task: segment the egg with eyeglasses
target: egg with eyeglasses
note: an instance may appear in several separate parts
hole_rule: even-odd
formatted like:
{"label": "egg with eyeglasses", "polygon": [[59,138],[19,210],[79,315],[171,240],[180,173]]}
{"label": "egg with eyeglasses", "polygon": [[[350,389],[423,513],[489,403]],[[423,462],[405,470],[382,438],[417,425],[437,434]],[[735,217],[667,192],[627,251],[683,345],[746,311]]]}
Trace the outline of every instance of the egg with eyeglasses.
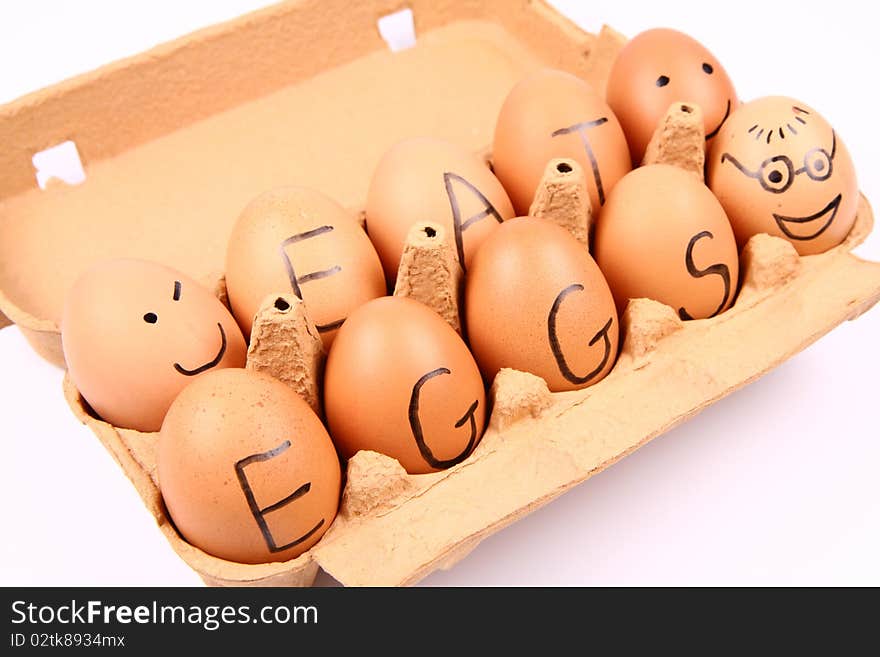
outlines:
{"label": "egg with eyeglasses", "polygon": [[819,112],[802,101],[790,97],[772,96],[750,101],[739,108],[725,125],[712,145],[707,160],[707,182],[727,212],[741,246],[756,233],[766,233],[789,241],[800,255],[818,254],[841,243],[849,233],[855,221],[859,200],[857,176],[851,156],[842,138]]}
{"label": "egg with eyeglasses", "polygon": [[585,171],[592,208],[597,212],[618,180],[631,169],[630,155],[625,136],[617,117],[595,88],[581,78],[564,71],[553,69],[540,69],[528,75],[515,84],[503,102],[496,123],[493,141],[492,160],[495,174],[509,194],[517,216],[527,215],[548,161],[555,158],[575,159]]}
{"label": "egg with eyeglasses", "polygon": [[62,346],[69,377],[84,399],[100,418],[117,427],[147,432],[158,432],[167,411],[177,394],[197,377],[216,369],[245,366],[247,346],[241,331],[229,311],[211,291],[182,272],[152,261],[122,258],[99,261],[83,272],[66,294],[60,324]]}
{"label": "egg with eyeglasses", "polygon": [[157,463],[159,484],[164,504],[179,533],[187,542],[209,554],[233,562],[250,564],[285,561],[295,558],[318,542],[333,522],[338,509],[341,481],[341,468],[335,448],[321,420],[293,390],[270,375],[239,368],[230,368],[209,373],[185,388],[174,401],[163,422],[159,436]]}
{"label": "egg with eyeglasses", "polygon": [[508,221],[481,246],[466,280],[465,295],[466,325],[470,346],[486,381],[490,383],[501,368],[511,368],[541,376],[553,392],[585,388],[602,380],[611,370],[618,354],[619,322],[611,291],[599,268],[585,247],[566,230],[546,219],[523,217]]}
{"label": "egg with eyeglasses", "polygon": [[739,272],[739,253],[733,231],[722,206],[712,193],[693,173],[669,164],[654,164],[636,168],[619,182],[598,219],[594,237],[594,255],[612,290],[618,309],[622,313],[630,299],[647,298],[669,305],[684,320],[714,317],[731,306],[736,298]]}
{"label": "egg with eyeglasses", "polygon": [[479,442],[484,429],[487,411],[484,385],[477,365],[462,338],[438,313],[422,303],[405,297],[390,296],[368,302],[353,313],[341,329],[328,355],[324,377],[324,406],[329,430],[343,458],[348,459],[361,450],[374,451],[398,460],[408,473],[421,474],[446,469],[466,459]]}
{"label": "egg with eyeglasses", "polygon": [[334,200],[319,191],[304,187],[288,186],[266,191],[249,202],[238,217],[229,239],[226,258],[226,284],[231,309],[245,335],[249,337],[255,316],[267,296],[291,291],[304,301],[307,314],[320,334],[325,348],[330,347],[338,329],[350,312],[366,301],[386,294],[386,287],[379,258],[370,240],[352,213],[347,211]]}

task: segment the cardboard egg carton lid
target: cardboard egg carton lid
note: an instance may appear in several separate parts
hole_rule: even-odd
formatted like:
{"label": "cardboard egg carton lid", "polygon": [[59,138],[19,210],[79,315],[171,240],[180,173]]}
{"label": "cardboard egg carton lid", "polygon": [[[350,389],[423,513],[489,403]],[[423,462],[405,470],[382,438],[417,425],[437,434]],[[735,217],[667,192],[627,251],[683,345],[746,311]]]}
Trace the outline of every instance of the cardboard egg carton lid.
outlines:
{"label": "cardboard egg carton lid", "polygon": [[[157,259],[213,286],[221,280],[227,235],[244,204],[264,190],[292,182],[322,190],[356,212],[362,208],[371,171],[386,148],[401,138],[423,134],[449,139],[487,156],[497,114],[510,87],[526,73],[541,66],[561,67],[601,87],[623,37],[607,27],[596,36],[582,31],[543,2],[410,2],[408,12],[389,0],[353,4],[330,0],[287,2],[205,30],[29,96],[0,109],[0,269],[0,311],[19,326],[40,355],[63,364],[57,321],[64,292],[84,266],[111,254]],[[621,319],[623,347],[615,368],[603,381],[582,391],[550,394],[541,378],[506,369],[492,382],[490,426],[472,456],[447,471],[408,476],[394,459],[363,451],[348,462],[340,514],[319,544],[290,562],[250,565],[230,563],[206,554],[183,541],[166,514],[156,480],[156,435],[115,428],[93,416],[68,378],[63,389],[73,412],[94,431],[127,474],[176,552],[211,585],[310,585],[320,566],[345,585],[398,585],[414,583],[437,568],[450,567],[487,536],[546,503],[722,397],[769,371],[844,321],[856,317],[880,300],[880,264],[863,261],[848,252],[871,231],[874,216],[863,197],[854,229],[845,243],[822,255],[799,257],[782,239],[755,236],[742,253],[743,279],[735,307],[713,319],[682,322],[670,308],[649,300],[632,300]],[[31,157],[68,141],[74,142],[86,176],[81,185],[50,181],[44,190],[37,186]],[[292,326],[275,312],[300,312],[294,298],[286,297],[288,310],[265,308],[266,327]],[[402,23],[403,31],[390,35],[388,21]],[[306,380],[303,394],[315,394]]]}

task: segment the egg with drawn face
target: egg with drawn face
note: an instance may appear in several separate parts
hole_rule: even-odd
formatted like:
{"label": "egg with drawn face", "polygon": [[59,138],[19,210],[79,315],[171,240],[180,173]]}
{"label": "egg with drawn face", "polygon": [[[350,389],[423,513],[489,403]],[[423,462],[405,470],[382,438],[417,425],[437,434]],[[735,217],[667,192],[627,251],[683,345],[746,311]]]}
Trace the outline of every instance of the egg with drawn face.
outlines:
{"label": "egg with drawn face", "polygon": [[632,38],[621,50],[612,67],[607,85],[607,100],[624,130],[634,163],[641,163],[648,144],[658,124],[673,103],[684,102],[697,104],[702,111],[707,142],[711,141],[739,103],[732,81],[718,59],[698,41],[679,31],[663,28],[646,30]]}
{"label": "egg with drawn face", "polygon": [[99,262],[81,274],[66,295],[60,326],[63,350],[70,378],[84,399],[101,418],[115,426],[147,432],[158,431],[169,407],[179,392],[202,373],[228,367],[244,367],[248,347],[232,315],[212,292],[183,273],[157,263],[134,259],[113,259]]}
{"label": "egg with drawn face", "polygon": [[757,99],[741,106],[725,124],[712,146],[707,159],[707,183],[725,209],[741,247],[754,234],[765,233],[787,239],[801,255],[820,253],[842,242],[854,224],[858,203],[858,184],[852,159],[842,139],[819,113],[801,101],[788,97],[774,96]]}

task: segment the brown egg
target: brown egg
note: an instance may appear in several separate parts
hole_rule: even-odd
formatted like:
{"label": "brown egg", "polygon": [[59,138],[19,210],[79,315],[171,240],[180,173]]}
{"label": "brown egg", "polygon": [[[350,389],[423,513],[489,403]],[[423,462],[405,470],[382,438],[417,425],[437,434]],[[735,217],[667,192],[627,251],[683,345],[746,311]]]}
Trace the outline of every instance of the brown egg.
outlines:
{"label": "brown egg", "polygon": [[87,402],[100,417],[114,426],[148,432],[158,431],[169,407],[178,393],[195,378],[213,369],[244,366],[247,346],[234,318],[212,292],[182,273],[154,262],[132,259],[113,259],[97,263],[80,276],[66,295],[60,327],[64,354],[70,378]]}
{"label": "brown egg", "polygon": [[583,168],[586,174],[592,207],[598,210],[617,181],[631,168],[630,157],[623,131],[611,109],[588,83],[566,72],[545,68],[528,76],[515,85],[505,100],[496,123],[492,156],[495,174],[508,192],[517,215],[527,215],[548,161],[554,158],[574,158]]}
{"label": "brown egg", "polygon": [[463,340],[437,313],[419,302],[403,297],[387,297],[369,302],[352,314],[340,330],[327,359],[324,383],[324,405],[330,433],[343,456],[348,459],[360,450],[371,450],[397,459],[409,473],[425,473],[447,468],[465,459],[481,439],[486,415],[485,391],[478,367]]}
{"label": "brown egg", "polygon": [[714,141],[707,159],[707,178],[709,186],[721,202],[733,226],[738,242],[742,245],[754,234],[765,233],[789,240],[801,255],[820,253],[842,242],[852,228],[858,207],[858,184],[854,165],[845,144],[823,117],[809,106],[795,99],[777,96],[758,99],[742,105],[730,118]]}
{"label": "brown egg", "polygon": [[506,192],[482,158],[452,143],[433,138],[420,137],[400,141],[385,153],[373,173],[366,203],[366,217],[367,231],[381,258],[389,285],[395,282],[406,237],[413,223],[429,222],[441,224],[454,236],[459,260],[466,269],[478,247],[500,222],[513,216],[513,210]]}
{"label": "brown egg", "polygon": [[649,298],[670,305],[683,320],[713,317],[733,304],[738,282],[738,250],[731,226],[720,204],[708,188],[691,173],[670,165],[660,164],[639,167],[623,178],[612,193],[598,220],[594,243],[594,255],[613,292],[620,312],[631,298]]}
{"label": "brown egg", "polygon": [[672,29],[656,28],[639,33],[623,47],[612,66],[607,85],[607,101],[617,116],[626,136],[634,163],[641,163],[648,144],[658,124],[673,103],[684,102],[697,104],[703,112],[706,141],[713,139],[732,111],[736,109],[738,101],[734,85],[719,61],[700,43],[688,35]]}
{"label": "brown egg", "polygon": [[466,282],[466,324],[471,348],[487,381],[491,381],[501,368],[511,368],[537,375],[544,379],[551,391],[574,390],[598,383],[612,368],[617,357],[619,325],[612,294],[598,267],[586,249],[564,229],[546,220],[523,216],[507,222],[480,248]]}
{"label": "brown egg", "polygon": [[284,561],[297,557],[319,541],[335,518],[340,494],[341,470],[337,454],[325,427],[309,406],[284,384],[266,374],[240,369],[228,369],[208,374],[183,390],[170,408],[160,431],[158,455],[158,476],[163,500],[178,531],[189,543],[214,556],[238,563],[258,563]]}
{"label": "brown egg", "polygon": [[297,187],[284,187],[263,193],[245,207],[231,233],[226,258],[226,282],[231,309],[243,331],[249,337],[255,315],[267,295],[292,291],[305,302],[307,312],[321,334],[325,348],[330,346],[338,328],[351,311],[363,303],[387,292],[380,261],[367,235],[353,216],[332,199],[314,190]]}

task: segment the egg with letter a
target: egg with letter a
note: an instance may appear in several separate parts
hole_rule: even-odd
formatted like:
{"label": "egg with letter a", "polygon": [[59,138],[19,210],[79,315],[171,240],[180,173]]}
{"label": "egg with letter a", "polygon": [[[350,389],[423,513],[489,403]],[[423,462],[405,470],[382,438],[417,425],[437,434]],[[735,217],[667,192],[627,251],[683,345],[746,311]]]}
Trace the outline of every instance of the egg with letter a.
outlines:
{"label": "egg with letter a", "polygon": [[563,228],[545,219],[522,217],[508,221],[480,248],[466,281],[465,304],[469,343],[486,381],[490,383],[501,368],[511,368],[541,376],[553,392],[584,388],[600,381],[611,371],[618,353],[619,322],[612,295],[607,283],[587,249]]}
{"label": "egg with letter a", "polygon": [[399,141],[384,153],[372,175],[366,203],[366,219],[367,231],[382,260],[387,280],[391,286],[395,282],[406,238],[413,223],[439,223],[454,237],[457,259],[465,271],[480,244],[500,223],[514,214],[508,195],[483,159],[454,143],[430,137],[416,137]]}
{"label": "egg with letter a", "polygon": [[477,445],[483,433],[486,416],[485,388],[477,365],[462,338],[442,317],[429,307],[409,298],[393,296],[370,301],[352,314],[341,329],[328,355],[324,378],[324,405],[329,431],[342,456],[348,459],[360,450],[370,450],[397,459],[410,474],[426,473],[448,468],[466,459]]}

